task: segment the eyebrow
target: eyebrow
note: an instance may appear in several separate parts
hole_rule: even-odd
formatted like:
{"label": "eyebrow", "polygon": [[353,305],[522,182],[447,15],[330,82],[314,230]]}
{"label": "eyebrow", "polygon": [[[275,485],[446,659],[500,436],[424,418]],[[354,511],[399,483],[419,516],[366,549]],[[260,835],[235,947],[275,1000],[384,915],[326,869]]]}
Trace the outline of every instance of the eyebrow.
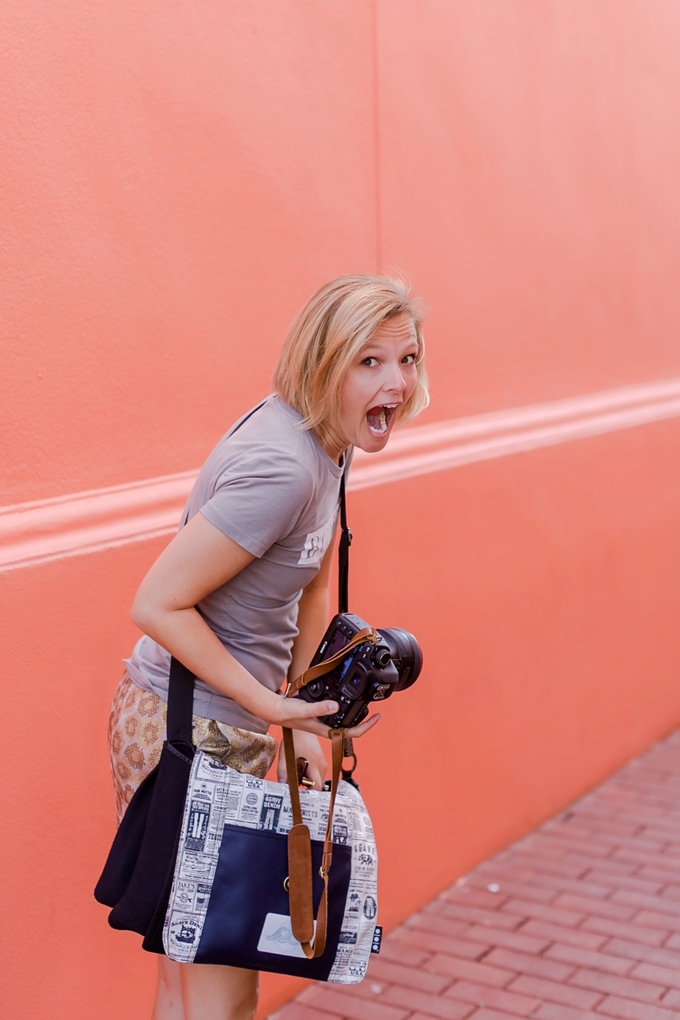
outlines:
{"label": "eyebrow", "polygon": [[[359,354],[361,357],[365,357],[369,356],[370,352],[375,351],[380,352],[384,350],[386,345],[379,342],[370,342],[366,347],[362,348]],[[404,343],[403,348],[407,353],[409,349],[413,348],[417,349],[418,345],[417,339],[412,340]]]}

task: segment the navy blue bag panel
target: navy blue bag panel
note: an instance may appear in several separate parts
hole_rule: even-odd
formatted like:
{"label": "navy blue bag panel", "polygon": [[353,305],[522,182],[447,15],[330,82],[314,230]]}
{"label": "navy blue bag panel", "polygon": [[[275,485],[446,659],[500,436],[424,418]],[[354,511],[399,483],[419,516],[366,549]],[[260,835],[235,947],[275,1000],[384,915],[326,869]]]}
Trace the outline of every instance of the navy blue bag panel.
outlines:
{"label": "navy blue bag panel", "polygon": [[[327,941],[325,951],[318,959],[310,960],[258,950],[258,946],[268,913],[290,915],[289,898],[284,886],[288,873],[287,836],[266,830],[257,830],[226,824],[205,922],[195,963],[227,964],[242,968],[284,973],[326,981],[333,965],[340,936],[351,870],[351,846],[334,844],[329,880]],[[322,841],[312,841],[314,912],[316,918],[323,887],[319,872],[322,858]]]}
{"label": "navy blue bag panel", "polygon": [[123,817],[107,860],[94,892],[95,899],[100,903],[113,908],[124,895],[135,869],[145,830],[159,772],[158,764],[140,784]]}

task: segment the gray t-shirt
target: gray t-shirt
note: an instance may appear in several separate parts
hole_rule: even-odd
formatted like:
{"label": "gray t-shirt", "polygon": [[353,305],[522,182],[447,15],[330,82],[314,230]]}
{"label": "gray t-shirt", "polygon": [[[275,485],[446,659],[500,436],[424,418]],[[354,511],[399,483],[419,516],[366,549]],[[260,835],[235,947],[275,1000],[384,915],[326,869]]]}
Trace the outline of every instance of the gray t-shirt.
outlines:
{"label": "gray t-shirt", "polygon": [[[249,417],[245,417],[219,442],[204,465],[193,488],[182,518],[182,526],[199,511],[213,525],[257,558],[234,577],[199,603],[197,609],[230,652],[259,682],[274,692],[282,686],[290,663],[301,591],[316,575],[335,528],[338,513],[339,485],[344,466],[334,463],[311,432],[299,429],[300,415],[275,394]],[[125,663],[133,681],[167,700],[170,654],[147,635],[142,637]],[[195,682],[194,714],[257,732],[266,732],[269,725],[199,678]]]}

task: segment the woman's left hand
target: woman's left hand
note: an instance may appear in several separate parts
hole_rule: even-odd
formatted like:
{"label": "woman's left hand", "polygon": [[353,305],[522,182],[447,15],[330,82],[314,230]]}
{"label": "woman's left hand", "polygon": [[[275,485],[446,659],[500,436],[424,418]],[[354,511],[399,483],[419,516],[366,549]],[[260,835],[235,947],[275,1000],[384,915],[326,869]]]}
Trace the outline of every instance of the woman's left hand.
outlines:
{"label": "woman's left hand", "polygon": [[[306,759],[309,763],[306,773],[306,778],[314,782],[314,789],[321,790],[327,773],[327,763],[322,751],[319,738],[314,734],[299,730],[293,731],[296,758],[301,757]],[[281,745],[278,762],[278,781],[287,782],[287,772],[283,745]]]}

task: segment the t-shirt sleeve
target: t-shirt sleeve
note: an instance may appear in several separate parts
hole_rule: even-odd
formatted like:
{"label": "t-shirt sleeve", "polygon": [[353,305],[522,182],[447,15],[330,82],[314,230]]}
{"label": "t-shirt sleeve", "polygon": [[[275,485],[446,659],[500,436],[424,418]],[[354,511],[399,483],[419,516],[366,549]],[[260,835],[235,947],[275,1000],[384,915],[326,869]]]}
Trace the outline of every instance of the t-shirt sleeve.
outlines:
{"label": "t-shirt sleeve", "polygon": [[213,495],[200,509],[201,514],[222,532],[253,555],[259,558],[273,545],[292,531],[313,494],[313,480],[308,467],[288,452],[280,452],[257,444],[236,453],[222,472]]}

